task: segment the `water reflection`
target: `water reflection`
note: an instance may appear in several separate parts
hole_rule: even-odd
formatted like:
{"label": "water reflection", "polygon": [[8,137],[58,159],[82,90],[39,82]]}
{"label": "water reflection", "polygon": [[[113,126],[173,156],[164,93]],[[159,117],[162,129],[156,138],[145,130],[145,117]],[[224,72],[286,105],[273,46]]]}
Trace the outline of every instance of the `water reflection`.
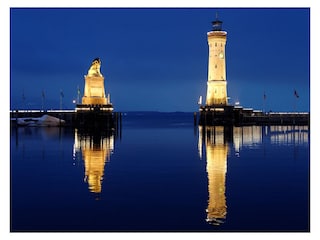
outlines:
{"label": "water reflection", "polygon": [[[227,209],[225,191],[225,187],[227,167],[227,162],[228,146],[225,141],[225,137],[224,135],[225,131],[223,126],[218,126],[202,128],[200,125],[199,130],[199,142],[202,142],[202,137],[204,141],[206,150],[206,156],[207,164],[206,168],[208,177],[208,191],[209,193],[208,206],[206,210],[207,214],[207,219],[205,220],[211,224],[218,225],[224,222],[227,213]],[[202,153],[202,149],[198,152]]]}
{"label": "water reflection", "polygon": [[89,191],[93,193],[97,194],[101,193],[102,189],[102,184],[104,176],[105,164],[110,161],[110,157],[114,150],[114,145],[115,137],[112,132],[86,132],[81,130],[75,129],[74,143],[73,152],[74,160],[81,158],[84,162],[85,171],[84,176],[84,180],[88,185]]}
{"label": "water reflection", "polygon": [[305,144],[309,142],[309,127],[307,126],[271,126],[269,132],[272,145],[273,144]]}
{"label": "water reflection", "polygon": [[11,130],[12,134],[15,134],[16,139],[16,143],[18,146],[19,142],[19,136],[24,136],[35,137],[39,139],[45,140],[52,139],[60,139],[64,134],[64,130],[63,128],[55,127],[40,127],[42,128],[34,127],[12,127]]}
{"label": "water reflection", "polygon": [[206,168],[208,180],[208,205],[206,210],[207,214],[207,222],[214,225],[219,225],[224,223],[226,219],[227,213],[226,184],[227,163],[229,154],[232,147],[233,147],[235,155],[239,157],[242,148],[259,148],[265,142],[270,142],[271,144],[300,145],[309,144],[309,126],[249,126],[237,127],[215,126],[207,126],[205,127],[199,126],[198,151],[201,160],[205,155],[206,163]]}

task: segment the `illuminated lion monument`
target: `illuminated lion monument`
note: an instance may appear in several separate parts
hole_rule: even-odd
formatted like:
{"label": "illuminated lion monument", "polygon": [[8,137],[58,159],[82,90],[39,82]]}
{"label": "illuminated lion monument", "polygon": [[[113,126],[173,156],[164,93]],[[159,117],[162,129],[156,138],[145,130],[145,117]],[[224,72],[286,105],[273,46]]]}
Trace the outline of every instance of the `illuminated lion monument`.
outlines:
{"label": "illuminated lion monument", "polygon": [[85,77],[85,82],[84,95],[82,99],[82,104],[89,105],[102,105],[109,104],[109,98],[106,98],[104,86],[104,78],[100,71],[101,63],[101,62],[100,58],[95,58],[92,62],[90,69],[89,68],[88,73]]}
{"label": "illuminated lion monument", "polygon": [[100,71],[101,63],[101,62],[100,58],[95,58],[92,62],[90,69],[89,68],[87,76],[101,76],[102,78],[102,75]]}

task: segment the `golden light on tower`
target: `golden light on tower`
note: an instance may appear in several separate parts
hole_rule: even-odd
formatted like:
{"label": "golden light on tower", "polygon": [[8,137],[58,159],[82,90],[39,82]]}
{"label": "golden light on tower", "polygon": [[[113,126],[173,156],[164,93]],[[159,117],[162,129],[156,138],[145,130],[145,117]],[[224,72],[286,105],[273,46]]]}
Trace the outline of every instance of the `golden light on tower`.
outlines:
{"label": "golden light on tower", "polygon": [[[105,95],[105,91],[104,78],[100,70],[101,66],[101,62],[100,58],[95,58],[92,62],[87,74],[85,77],[85,84],[84,91],[81,104],[77,104],[75,109],[76,113],[75,120],[75,126],[83,128],[95,128],[97,129],[106,128],[110,129],[114,127],[113,110],[113,106],[110,101],[110,94]],[[80,91],[78,87],[78,99],[80,99]]]}
{"label": "golden light on tower", "polygon": [[109,104],[106,97],[105,93],[104,82],[104,78],[100,71],[101,65],[101,59],[97,58],[93,60],[93,61],[87,75],[85,77],[85,82],[84,95],[82,99],[82,104],[89,105],[102,105]]}
{"label": "golden light on tower", "polygon": [[207,91],[206,102],[206,106],[224,106],[228,105],[227,91],[226,70],[225,51],[227,32],[222,30],[222,21],[219,21],[218,18],[212,22],[213,27],[212,31],[207,33],[208,39],[209,52],[208,71]]}

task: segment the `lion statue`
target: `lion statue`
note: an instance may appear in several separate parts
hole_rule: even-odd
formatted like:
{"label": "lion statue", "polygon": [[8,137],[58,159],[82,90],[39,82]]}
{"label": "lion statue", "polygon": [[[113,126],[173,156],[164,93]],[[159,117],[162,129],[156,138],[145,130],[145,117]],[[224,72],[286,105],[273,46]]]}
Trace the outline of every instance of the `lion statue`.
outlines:
{"label": "lion statue", "polygon": [[100,73],[101,62],[100,58],[95,58],[92,62],[90,69],[88,71],[88,76],[102,76],[101,71]]}

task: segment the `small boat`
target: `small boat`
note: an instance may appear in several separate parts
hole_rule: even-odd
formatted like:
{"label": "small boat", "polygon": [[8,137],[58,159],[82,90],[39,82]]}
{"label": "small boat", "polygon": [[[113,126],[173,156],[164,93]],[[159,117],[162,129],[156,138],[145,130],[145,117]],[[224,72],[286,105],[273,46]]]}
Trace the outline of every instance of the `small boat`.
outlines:
{"label": "small boat", "polygon": [[56,126],[60,126],[65,124],[65,120],[61,119],[52,116],[46,115],[41,116],[43,117],[33,118],[35,117],[29,118],[17,118],[16,120],[16,124],[19,126],[38,127],[45,127]]}

